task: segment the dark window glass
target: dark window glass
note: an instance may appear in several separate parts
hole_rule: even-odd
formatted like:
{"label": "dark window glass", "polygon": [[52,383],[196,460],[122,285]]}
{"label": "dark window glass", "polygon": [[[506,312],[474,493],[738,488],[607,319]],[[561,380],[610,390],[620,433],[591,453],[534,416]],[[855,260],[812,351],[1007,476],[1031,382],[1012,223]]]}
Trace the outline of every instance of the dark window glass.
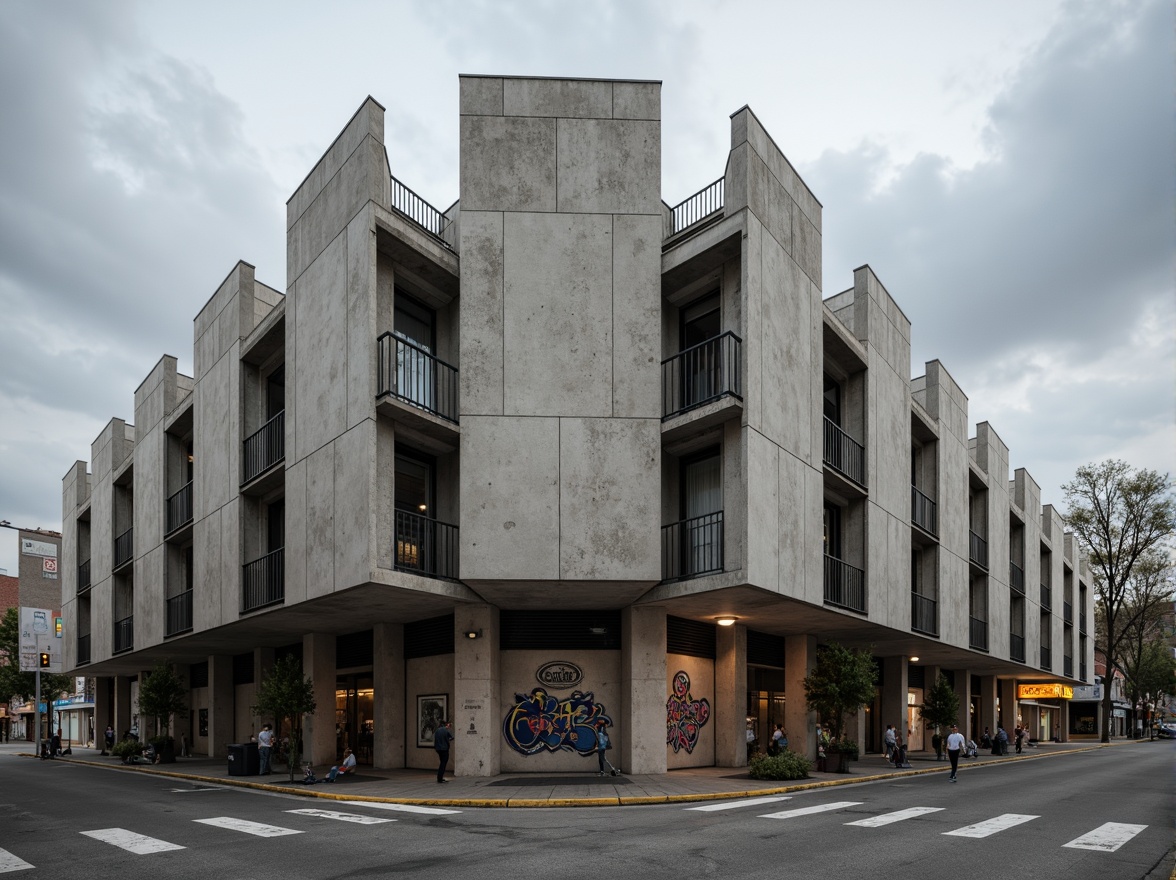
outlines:
{"label": "dark window glass", "polygon": [[271,373],[266,382],[266,415],[267,421],[284,410],[284,365]]}
{"label": "dark window glass", "polygon": [[680,313],[681,323],[681,349],[684,350],[718,336],[721,330],[720,294],[716,291],[691,305],[682,309]]}
{"label": "dark window glass", "polygon": [[839,559],[842,557],[842,541],[841,537],[842,527],[842,509],[832,503],[826,502],[824,506],[824,551],[826,555]]}
{"label": "dark window glass", "polygon": [[395,293],[393,328],[395,334],[430,353],[434,353],[435,341],[435,313],[429,309],[397,289]]}
{"label": "dark window glass", "polygon": [[841,427],[841,389],[839,383],[826,373],[824,379],[824,390],[823,394],[824,404],[824,416],[836,425]]}
{"label": "dark window glass", "polygon": [[284,547],[284,499],[280,499],[267,505],[267,552],[272,552]]}

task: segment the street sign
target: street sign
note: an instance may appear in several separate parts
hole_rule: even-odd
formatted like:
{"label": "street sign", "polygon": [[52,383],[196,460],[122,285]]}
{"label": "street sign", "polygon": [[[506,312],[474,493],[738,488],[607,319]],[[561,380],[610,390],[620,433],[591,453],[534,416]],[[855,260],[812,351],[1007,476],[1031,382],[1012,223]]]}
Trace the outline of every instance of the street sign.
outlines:
{"label": "street sign", "polygon": [[[20,633],[19,646],[21,671],[41,671],[55,673],[62,672],[61,639],[57,636],[55,615],[48,609],[20,607]],[[41,654],[49,656],[47,665],[42,663]]]}

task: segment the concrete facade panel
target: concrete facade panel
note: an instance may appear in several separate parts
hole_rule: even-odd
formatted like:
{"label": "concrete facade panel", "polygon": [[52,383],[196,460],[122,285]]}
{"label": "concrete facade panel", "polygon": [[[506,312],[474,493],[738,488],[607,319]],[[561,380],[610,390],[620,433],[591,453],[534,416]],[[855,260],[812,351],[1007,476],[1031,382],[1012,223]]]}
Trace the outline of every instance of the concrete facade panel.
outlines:
{"label": "concrete facade panel", "polygon": [[360,423],[331,444],[334,451],[334,532],[333,536],[334,558],[334,589],[344,589],[367,582],[374,566],[374,544],[376,540],[372,516],[375,486],[375,420]]}
{"label": "concrete facade panel", "polygon": [[504,389],[503,214],[499,212],[473,212],[463,211],[461,234],[461,251],[464,256],[461,266],[460,353],[461,385],[460,403],[463,415],[499,415],[503,413]]}
{"label": "concrete facade panel", "polygon": [[466,116],[461,118],[461,187],[463,215],[470,211],[556,211],[556,120],[489,116]]}
{"label": "concrete facade panel", "polygon": [[323,596],[333,591],[335,584],[334,564],[335,560],[335,456],[334,443],[330,443],[306,459],[306,578],[308,599]]}
{"label": "concrete facade panel", "polygon": [[307,599],[307,495],[306,488],[308,463],[305,459],[288,466],[285,471],[285,512],[286,546],[284,553],[285,599],[288,606]]}
{"label": "concrete facade panel", "polygon": [[660,221],[660,169],[661,165],[660,124],[655,121],[592,119],[559,119],[557,129],[557,211],[576,213],[654,214]]}
{"label": "concrete facade panel", "polygon": [[504,79],[496,77],[459,76],[459,111],[461,115],[488,116],[501,116],[504,112]]}
{"label": "concrete facade panel", "polygon": [[527,117],[550,117],[607,119],[612,117],[613,95],[613,83],[605,81],[526,78],[508,78],[503,81],[504,111],[506,116]]}
{"label": "concrete facade panel", "polygon": [[618,82],[612,82],[612,118],[617,119],[630,119],[661,120],[661,83],[653,82]]}
{"label": "concrete facade panel", "polygon": [[346,352],[347,370],[347,408],[346,427],[350,428],[374,417],[376,388],[374,359],[372,354],[377,334],[377,325],[375,296],[376,288],[376,237],[370,211],[362,211],[349,224],[346,236],[347,268],[346,326],[347,338]]}
{"label": "concrete facade panel", "polygon": [[613,394],[612,414],[618,417],[661,418],[661,380],[659,366],[661,358],[660,321],[660,254],[661,220],[651,216],[616,216],[613,220]]}

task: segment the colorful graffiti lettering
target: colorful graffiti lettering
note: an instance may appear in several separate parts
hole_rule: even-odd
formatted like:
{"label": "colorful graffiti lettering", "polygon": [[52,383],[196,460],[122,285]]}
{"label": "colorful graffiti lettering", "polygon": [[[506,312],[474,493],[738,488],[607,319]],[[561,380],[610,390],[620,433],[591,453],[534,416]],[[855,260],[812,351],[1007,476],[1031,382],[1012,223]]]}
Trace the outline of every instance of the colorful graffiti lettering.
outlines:
{"label": "colorful graffiti lettering", "polygon": [[603,705],[596,703],[593,694],[575,691],[568,697],[560,699],[548,694],[544,688],[535,688],[529,694],[515,693],[516,703],[510,709],[503,721],[503,735],[510,747],[521,754],[530,756],[541,752],[574,751],[582,755],[592,754],[596,749],[595,725],[602,720],[606,727],[612,724],[611,718],[605,713]]}
{"label": "colorful graffiti lettering", "polygon": [[666,702],[667,718],[667,744],[671,746],[676,754],[682,749],[691,754],[698,741],[701,729],[708,722],[711,712],[709,701],[705,698],[694,700],[690,692],[690,680],[686,671],[678,671],[673,678],[673,692]]}

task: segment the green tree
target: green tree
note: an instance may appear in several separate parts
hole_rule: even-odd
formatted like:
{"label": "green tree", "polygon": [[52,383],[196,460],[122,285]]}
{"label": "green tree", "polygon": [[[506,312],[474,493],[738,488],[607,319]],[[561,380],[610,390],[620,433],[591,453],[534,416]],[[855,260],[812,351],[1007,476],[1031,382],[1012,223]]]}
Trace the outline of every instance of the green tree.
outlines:
{"label": "green tree", "polygon": [[818,713],[822,720],[830,726],[833,742],[840,742],[845,715],[855,712],[873,700],[876,692],[877,670],[871,652],[865,649],[852,649],[836,643],[829,643],[818,648],[817,659],[813,672],[803,680],[807,708]]}
{"label": "green tree", "polygon": [[1119,668],[1127,639],[1140,620],[1152,614],[1157,604],[1171,600],[1171,587],[1162,579],[1146,575],[1164,568],[1170,556],[1172,535],[1176,532],[1176,507],[1168,475],[1145,469],[1136,469],[1121,461],[1110,460],[1078,468],[1073,480],[1062,486],[1068,509],[1064,519],[1087,556],[1095,589],[1096,628],[1095,647],[1105,658],[1107,671],[1102,704],[1102,742],[1109,742],[1112,716],[1111,682],[1112,670]]}
{"label": "green tree", "polygon": [[[9,607],[0,620],[0,702],[7,704],[15,698],[34,699],[36,692],[36,671],[20,671],[20,654],[19,612],[17,608]],[[41,677],[41,699],[48,705],[64,694],[73,693],[74,681],[71,676],[42,672]]]}
{"label": "green tree", "polygon": [[272,717],[276,720],[278,730],[282,730],[282,721],[289,721],[290,743],[288,762],[289,778],[293,781],[295,769],[301,756],[302,716],[314,714],[316,707],[311,679],[303,677],[301,661],[292,655],[286,655],[277,661],[260,683],[257,693],[257,704],[251,708],[254,715]]}
{"label": "green tree", "polygon": [[174,760],[174,744],[170,736],[170,723],[173,715],[187,711],[188,688],[184,681],[175,673],[171,665],[166,663],[157,663],[140,683],[138,697],[139,710],[142,715],[154,719],[156,738],[162,740],[166,737],[166,743],[160,743],[160,756],[163,761],[170,762]]}
{"label": "green tree", "polygon": [[[926,693],[924,703],[918,706],[923,721],[934,733],[942,741],[944,731],[956,724],[959,716],[960,701],[958,696],[946,677],[941,672]],[[941,748],[936,747],[937,757],[941,754]]]}

